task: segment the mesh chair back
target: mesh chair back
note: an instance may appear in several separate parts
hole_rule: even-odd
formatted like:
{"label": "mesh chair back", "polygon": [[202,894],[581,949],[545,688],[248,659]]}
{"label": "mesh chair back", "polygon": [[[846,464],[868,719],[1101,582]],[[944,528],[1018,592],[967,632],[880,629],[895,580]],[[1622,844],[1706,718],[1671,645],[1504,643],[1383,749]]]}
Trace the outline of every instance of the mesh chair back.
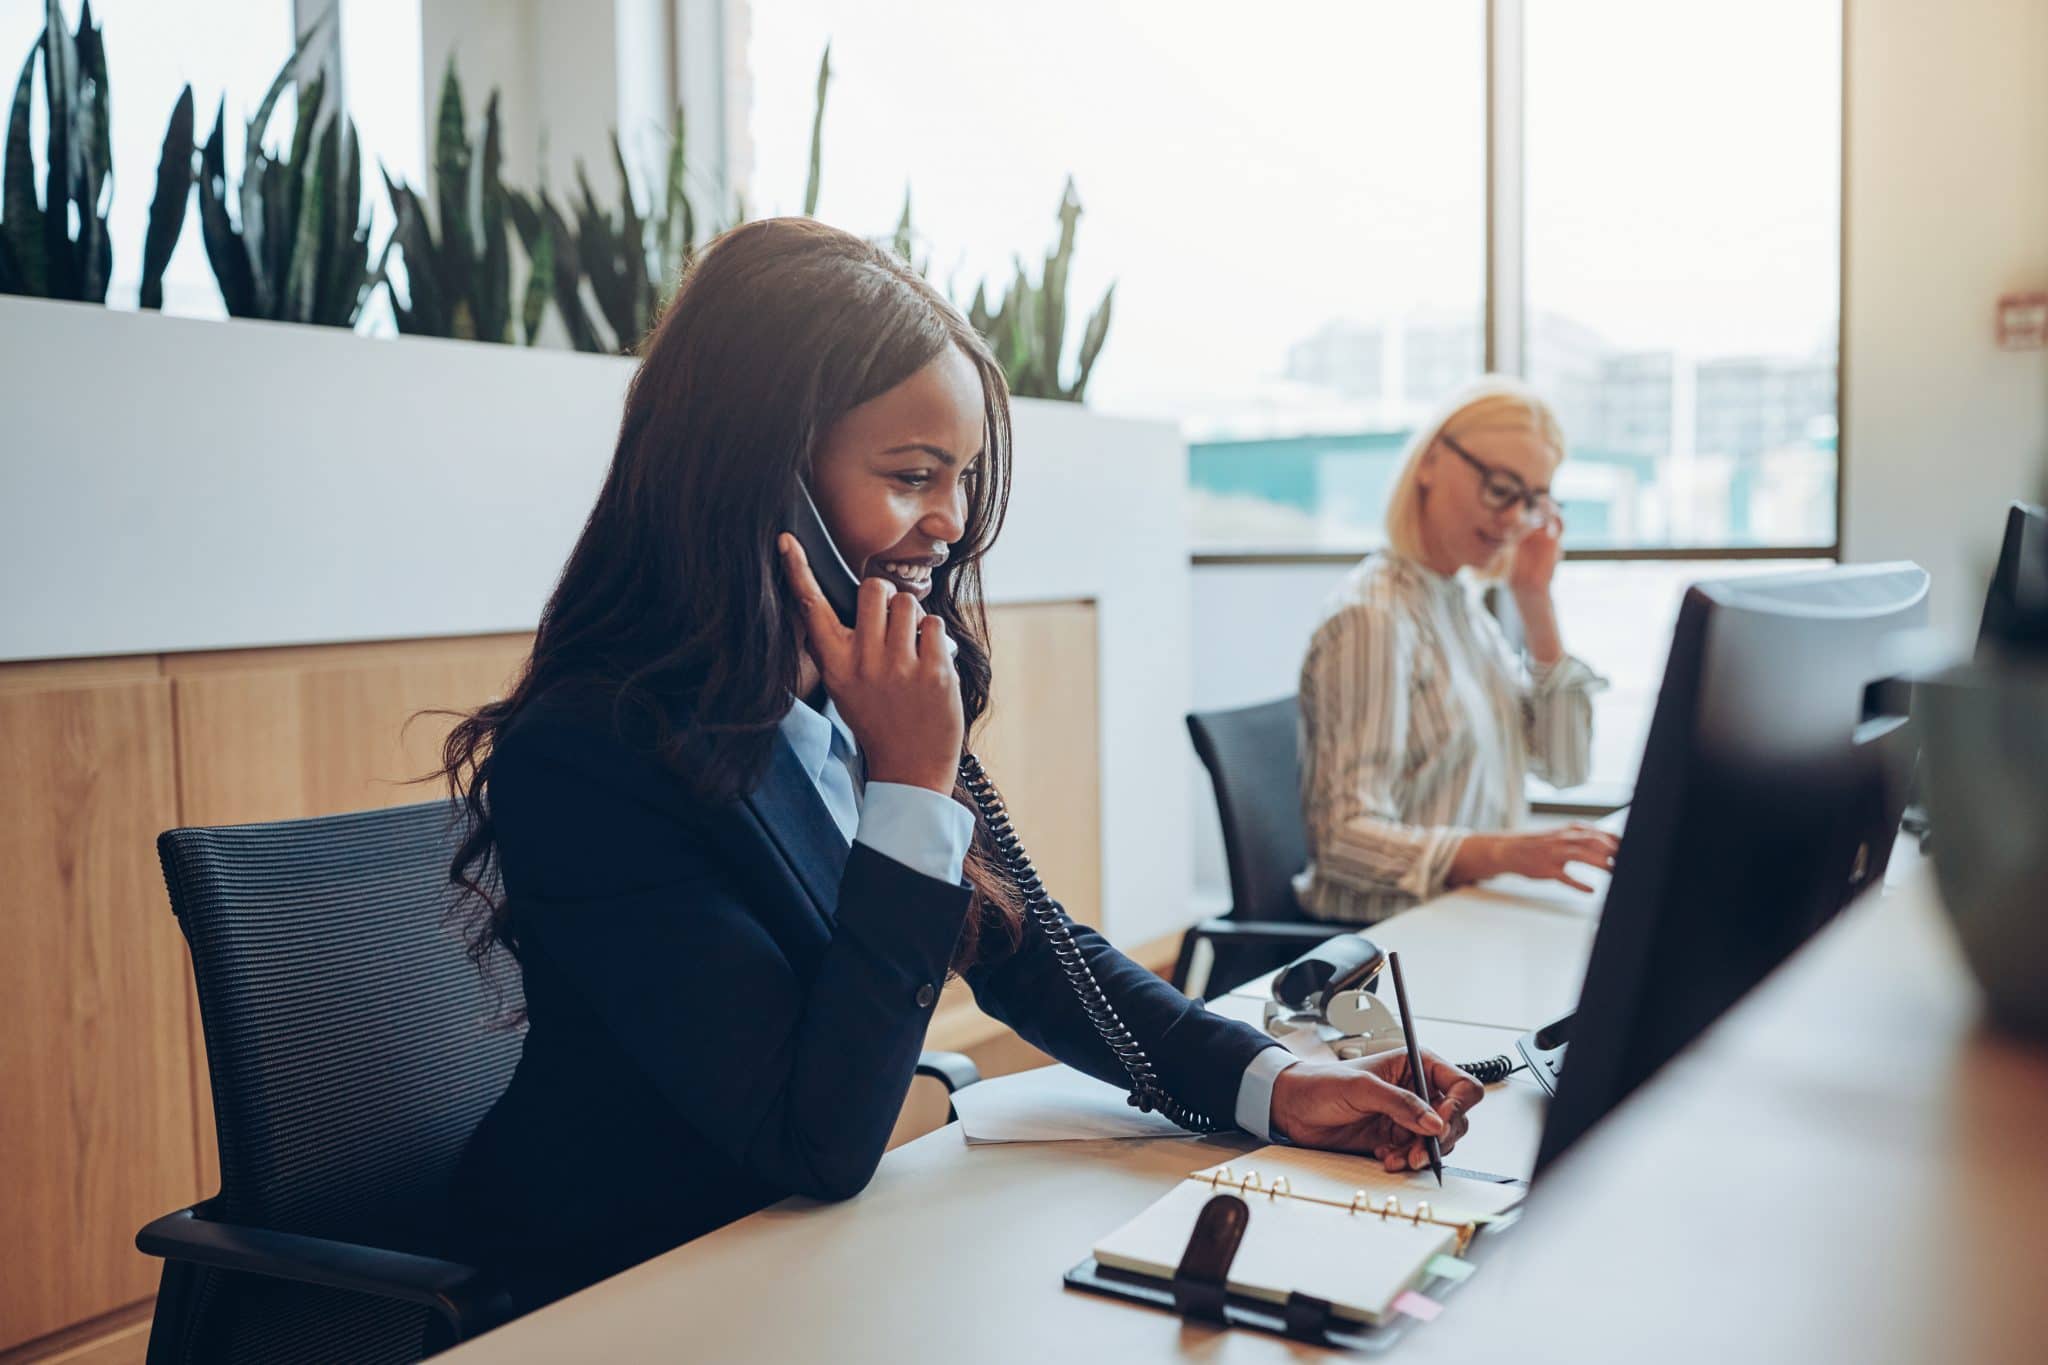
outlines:
{"label": "mesh chair back", "polygon": [[1232,919],[1249,921],[1303,920],[1290,879],[1306,865],[1307,847],[1301,808],[1297,700],[1292,696],[1250,707],[1188,715],[1187,724],[1196,750],[1211,778],[1218,806],[1232,896]]}
{"label": "mesh chair back", "polygon": [[[521,1006],[515,970],[487,982],[468,959],[446,912],[452,901],[447,869],[462,833],[456,805],[433,803],[290,822],[168,831],[157,842],[170,897],[190,946],[203,1022],[221,1164],[221,1191],[208,1213],[222,1220],[430,1255],[444,1255],[447,1189],[464,1142],[509,1080],[522,1046],[518,1031],[504,1024]],[[206,1271],[206,1285],[186,1287],[194,1305],[183,1333],[194,1358],[310,1359],[416,1358],[424,1310]]]}

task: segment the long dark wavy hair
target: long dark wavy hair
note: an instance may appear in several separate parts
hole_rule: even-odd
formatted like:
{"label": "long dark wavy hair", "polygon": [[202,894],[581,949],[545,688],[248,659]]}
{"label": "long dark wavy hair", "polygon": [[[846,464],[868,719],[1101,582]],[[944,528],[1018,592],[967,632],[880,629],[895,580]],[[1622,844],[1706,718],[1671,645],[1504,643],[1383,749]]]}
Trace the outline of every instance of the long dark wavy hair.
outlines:
{"label": "long dark wavy hair", "polygon": [[[658,759],[702,801],[728,800],[752,788],[764,772],[799,678],[798,617],[773,542],[826,434],[849,410],[888,391],[955,346],[979,371],[984,397],[986,450],[969,472],[964,536],[936,572],[923,609],[941,618],[954,642],[968,736],[988,706],[991,672],[978,566],[1002,524],[1009,490],[1011,430],[1006,382],[982,338],[938,292],[887,250],[807,218],[755,221],[722,234],[689,268],[672,303],[642,347],[609,470],[591,513],[541,617],[531,655],[510,694],[460,716],[444,743],[441,772],[470,822],[450,869],[471,954],[482,965],[500,943],[518,954],[517,928],[492,874],[497,851],[490,801],[492,743],[526,708],[545,696],[605,707],[618,734],[647,736]],[[976,893],[952,965],[957,969],[1013,951],[1022,933],[1022,908],[978,814],[965,874]]]}

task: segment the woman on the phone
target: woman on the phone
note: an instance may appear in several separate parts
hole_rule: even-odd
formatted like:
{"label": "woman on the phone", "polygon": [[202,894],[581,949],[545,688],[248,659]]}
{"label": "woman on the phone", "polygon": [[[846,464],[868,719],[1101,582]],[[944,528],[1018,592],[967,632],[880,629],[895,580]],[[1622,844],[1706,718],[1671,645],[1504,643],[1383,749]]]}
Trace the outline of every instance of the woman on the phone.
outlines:
{"label": "woman on the phone", "polygon": [[[1466,391],[1412,440],[1388,504],[1386,550],[1362,560],[1327,605],[1300,672],[1303,798],[1310,862],[1294,882],[1302,908],[1317,918],[1370,923],[1452,887],[1508,872],[1589,889],[1569,864],[1609,869],[1619,842],[1606,832],[1581,823],[1534,831],[1517,829],[1527,815],[1524,776],[1531,771],[1561,787],[1585,781],[1590,757],[1592,692],[1605,682],[1564,649],[1551,593],[1564,523],[1549,488],[1566,446],[1549,406],[1515,381],[1489,376]],[[1511,595],[1526,634],[1526,659],[1511,649],[1499,624],[1478,600],[1471,579],[1500,581]]]}
{"label": "woman on the phone", "polygon": [[[452,872],[473,896],[478,953],[503,944],[518,962],[528,1026],[517,1074],[469,1143],[456,1181],[457,1218],[469,1253],[506,1275],[522,1308],[550,1299],[795,1193],[828,1200],[854,1196],[876,1171],[947,974],[964,975],[983,1008],[1065,1063],[1128,1088],[1127,1074],[1086,1017],[958,783],[963,748],[990,697],[977,564],[999,532],[1011,470],[1006,386],[983,341],[927,283],[880,248],[808,220],[769,220],[733,229],[699,258],[643,351],[606,481],[542,618],[530,661],[513,690],[457,725],[445,748],[446,773],[474,822]],[[1211,1015],[1084,928],[1072,938],[1174,1102],[1256,1134],[1372,1154],[1397,1171],[1424,1163],[1419,1134],[1455,1141],[1482,1092],[1468,1076],[1431,1057],[1434,1109],[1413,1097],[1398,1053],[1359,1063],[1297,1063],[1257,1030]],[[785,524],[804,480],[835,543],[861,579],[852,629],[831,608]]]}

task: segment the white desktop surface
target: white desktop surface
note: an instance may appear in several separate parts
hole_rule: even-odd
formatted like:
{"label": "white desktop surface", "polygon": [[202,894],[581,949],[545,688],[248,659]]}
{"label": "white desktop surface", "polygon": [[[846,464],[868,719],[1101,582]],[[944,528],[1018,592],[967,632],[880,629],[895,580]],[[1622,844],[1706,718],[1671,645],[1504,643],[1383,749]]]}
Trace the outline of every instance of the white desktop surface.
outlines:
{"label": "white desktop surface", "polygon": [[[1360,928],[1380,949],[1399,952],[1411,1006],[1417,1016],[1525,1032],[1574,1009],[1598,922],[1598,899],[1564,889],[1524,899],[1488,886],[1454,891],[1418,909]],[[1264,1000],[1270,987],[1270,973],[1235,989],[1231,994]],[[1347,926],[1332,924],[1333,934]]]}
{"label": "white desktop surface", "polygon": [[[2048,1051],[1987,1035],[1923,868],[1890,894],[1858,903],[1547,1174],[1523,1223],[1475,1246],[1481,1272],[1397,1347],[1403,1361],[2037,1360],[2048,1339]],[[1336,1356],[1264,1334],[1190,1327],[1156,1312],[1062,1289],[1059,1278],[1104,1234],[1148,1205],[1180,1175],[1255,1146],[1247,1137],[969,1147],[952,1125],[890,1153],[867,1192],[838,1206],[787,1200],[490,1334],[447,1357],[457,1365],[574,1359],[907,1361],[1275,1361]],[[1516,928],[1499,920],[1511,910],[1465,902],[1421,909],[1372,931],[1406,955],[1486,928],[1513,935],[1514,953],[1463,943],[1463,986],[1406,968],[1415,993],[1524,1023],[1547,1014],[1561,991],[1531,985],[1548,971],[1577,981],[1591,920],[1531,904]],[[1432,1022],[1431,1046],[1491,1041]],[[1480,1008],[1491,984],[1509,1006]]]}

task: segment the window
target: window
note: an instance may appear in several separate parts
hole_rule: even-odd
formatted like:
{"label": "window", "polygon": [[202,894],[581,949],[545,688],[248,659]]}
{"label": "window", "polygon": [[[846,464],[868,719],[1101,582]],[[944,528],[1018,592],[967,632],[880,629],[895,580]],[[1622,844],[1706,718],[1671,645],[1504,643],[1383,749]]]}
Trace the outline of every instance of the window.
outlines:
{"label": "window", "polygon": [[1606,676],[1609,686],[1595,695],[1591,783],[1608,788],[1632,784],[1652,719],[1679,607],[1687,587],[1695,582],[1810,569],[1828,562],[1809,558],[1776,560],[1719,560],[1639,562],[1568,560],[1560,566],[1552,591],[1570,649]]}
{"label": "window", "polygon": [[1199,517],[1220,538],[1291,544],[1352,543],[1372,519],[1383,444],[1420,403],[1479,372],[1484,249],[1484,10],[1478,0],[1393,6],[1322,0],[1250,11],[1220,4],[1162,6],[1149,0],[1051,0],[1028,10],[906,1],[753,0],[749,62],[757,210],[801,208],[818,53],[833,42],[819,216],[877,237],[895,225],[907,185],[930,276],[963,305],[983,278],[1002,286],[1019,255],[1035,275],[1056,233],[1054,210],[1070,173],[1083,206],[1068,302],[1070,359],[1084,320],[1114,279],[1114,321],[1086,397],[1104,412],[1171,418],[1212,448],[1195,483]]}
{"label": "window", "polygon": [[[1609,0],[1546,0],[1524,6],[1523,97],[1513,114],[1525,146],[1526,376],[1556,406],[1574,450],[1558,481],[1575,550],[1686,548],[1831,551],[1837,539],[1836,361],[1839,300],[1841,25],[1836,0],[1678,7]],[[1457,313],[1331,322],[1290,349],[1287,376],[1311,386],[1256,434],[1188,423],[1198,548],[1218,552],[1358,551],[1379,544],[1382,502],[1412,424],[1479,369],[1481,318]],[[1332,422],[1310,393],[1367,396],[1379,409]]]}
{"label": "window", "polygon": [[1832,547],[1836,539],[1836,366],[1839,289],[1841,30],[1837,3],[1736,0],[1710,7],[1645,5],[1624,0],[1546,0],[1526,6],[1525,114],[1529,377],[1557,406],[1574,451],[1559,479],[1574,547]]}

